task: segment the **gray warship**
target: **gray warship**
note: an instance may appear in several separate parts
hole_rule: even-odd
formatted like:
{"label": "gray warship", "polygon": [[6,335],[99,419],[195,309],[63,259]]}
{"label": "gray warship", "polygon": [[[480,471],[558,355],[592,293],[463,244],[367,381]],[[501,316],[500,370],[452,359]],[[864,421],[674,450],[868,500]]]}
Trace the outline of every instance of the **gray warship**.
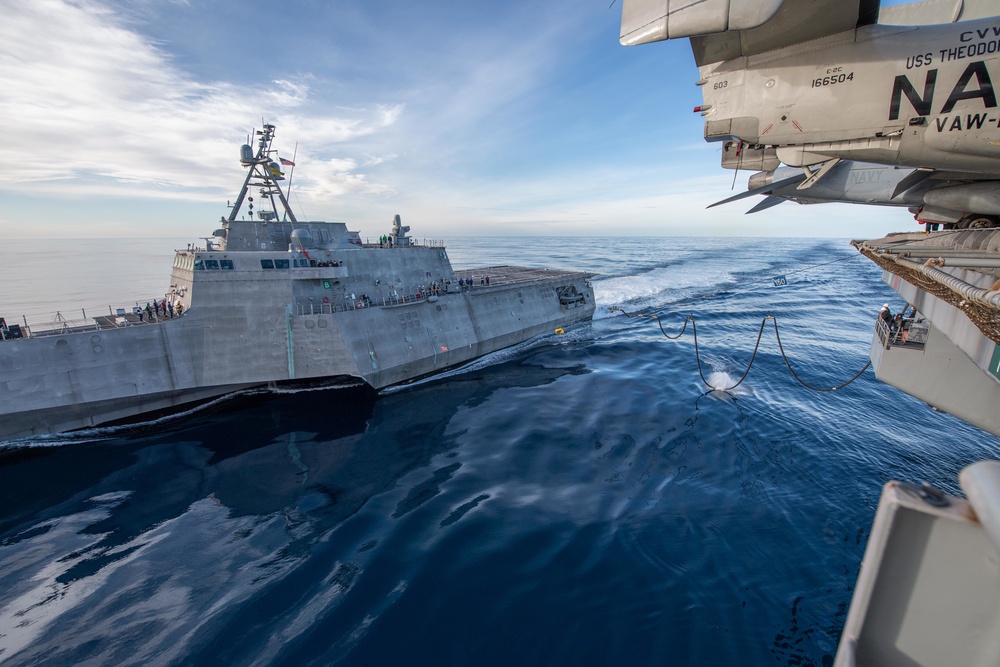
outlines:
{"label": "gray warship", "polygon": [[0,321],[0,383],[5,397],[0,407],[0,441],[56,433],[138,418],[145,413],[174,410],[248,388],[337,382],[353,378],[378,389],[407,382],[454,367],[481,356],[591,319],[596,308],[590,273],[508,266],[455,271],[444,246],[437,242],[415,243],[398,215],[378,243],[366,243],[342,222],[297,221],[280,184],[284,177],[272,146],[276,128],[268,123],[254,133],[256,150],[248,143],[241,147],[240,160],[247,173],[238,197],[219,228],[199,246],[176,251],[169,285],[160,310],[121,309],[75,327],[40,329]]}

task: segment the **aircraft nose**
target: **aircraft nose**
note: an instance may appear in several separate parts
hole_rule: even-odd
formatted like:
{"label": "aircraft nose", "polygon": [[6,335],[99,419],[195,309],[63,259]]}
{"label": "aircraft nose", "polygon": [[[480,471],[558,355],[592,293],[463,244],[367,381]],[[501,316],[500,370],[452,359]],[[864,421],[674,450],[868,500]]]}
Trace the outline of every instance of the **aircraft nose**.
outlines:
{"label": "aircraft nose", "polygon": [[753,189],[770,185],[773,181],[774,171],[768,171],[766,172],[759,172],[750,176],[748,183],[748,189],[752,190]]}

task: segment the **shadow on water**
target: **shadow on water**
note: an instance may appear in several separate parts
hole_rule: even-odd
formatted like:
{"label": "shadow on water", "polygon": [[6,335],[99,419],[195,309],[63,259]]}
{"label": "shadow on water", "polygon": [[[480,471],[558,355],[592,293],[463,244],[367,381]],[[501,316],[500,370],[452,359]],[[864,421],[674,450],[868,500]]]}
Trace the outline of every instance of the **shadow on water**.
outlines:
{"label": "shadow on water", "polygon": [[544,368],[513,362],[482,371],[410,388],[378,399],[368,386],[239,398],[223,410],[191,419],[166,433],[53,448],[29,448],[0,452],[0,497],[3,501],[0,536],[6,544],[17,539],[18,525],[25,521],[36,522],[66,509],[61,505],[131,488],[130,507],[153,503],[160,510],[145,520],[130,521],[133,533],[183,511],[194,500],[212,495],[238,515],[272,513],[287,505],[308,489],[319,489],[344,505],[345,494],[366,496],[450,446],[443,432],[449,419],[461,405],[478,405],[498,390],[542,385],[582,369]]}
{"label": "shadow on water", "polygon": [[[368,389],[356,388],[249,397],[212,414],[198,415],[164,432],[63,446],[0,452],[0,573],[0,590],[5,590],[9,603],[0,606],[0,657],[29,663],[42,657],[69,662],[91,659],[114,663],[123,658],[119,629],[102,622],[84,632],[80,627],[90,615],[107,614],[113,599],[122,594],[110,582],[125,561],[147,560],[151,568],[160,557],[183,561],[188,568],[222,569],[208,599],[184,612],[191,618],[150,620],[153,626],[177,626],[170,633],[185,635],[218,615],[262,614],[256,603],[243,613],[238,606],[216,610],[218,598],[232,594],[246,598],[250,591],[235,593],[215,589],[247,568],[258,570],[252,582],[288,575],[328,535],[378,494],[393,487],[401,477],[455,446],[446,431],[449,421],[461,407],[479,405],[499,390],[547,385],[566,375],[588,372],[583,367],[547,368],[515,361],[411,388],[378,398]],[[180,529],[197,514],[214,516],[198,519],[197,531],[208,531],[217,544],[201,544],[189,553],[175,543],[167,556],[154,556],[156,545],[180,539]],[[219,640],[210,629],[197,641],[214,655],[226,655],[226,645],[242,625],[237,619]],[[407,513],[435,494],[432,481],[411,491],[396,509],[396,516]],[[132,604],[141,609],[167,585],[166,576],[146,579]],[[209,554],[223,547],[242,553],[242,564],[208,562]],[[169,641],[163,629],[149,637],[149,646]],[[89,610],[73,601],[86,589]],[[179,568],[171,561],[164,571]]]}

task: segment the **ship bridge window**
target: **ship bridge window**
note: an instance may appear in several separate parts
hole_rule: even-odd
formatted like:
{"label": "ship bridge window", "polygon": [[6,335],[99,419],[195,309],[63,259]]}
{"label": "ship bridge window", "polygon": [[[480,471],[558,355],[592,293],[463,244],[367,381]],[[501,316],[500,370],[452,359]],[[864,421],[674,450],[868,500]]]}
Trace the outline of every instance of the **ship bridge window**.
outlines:
{"label": "ship bridge window", "polygon": [[204,270],[205,268],[204,261],[200,259],[196,259],[195,261],[194,259],[194,270]]}
{"label": "ship bridge window", "polygon": [[206,259],[205,262],[205,268],[211,270],[219,270],[219,261],[214,259]]}
{"label": "ship bridge window", "polygon": [[293,266],[298,267],[309,267],[309,259],[293,259]]}
{"label": "ship bridge window", "polygon": [[274,267],[277,269],[288,269],[290,265],[289,259],[274,259]]}
{"label": "ship bridge window", "polygon": [[273,260],[269,259],[261,259],[260,262],[262,269],[274,269],[274,264]]}
{"label": "ship bridge window", "polygon": [[224,259],[220,260],[222,270],[230,270],[234,269],[234,265],[232,260]]}

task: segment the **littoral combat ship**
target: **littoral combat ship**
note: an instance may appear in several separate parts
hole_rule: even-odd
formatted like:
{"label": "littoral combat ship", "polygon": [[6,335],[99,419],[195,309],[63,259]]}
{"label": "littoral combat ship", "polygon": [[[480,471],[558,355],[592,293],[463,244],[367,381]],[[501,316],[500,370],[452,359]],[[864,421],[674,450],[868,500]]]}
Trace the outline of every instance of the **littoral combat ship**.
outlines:
{"label": "littoral combat ship", "polygon": [[[5,399],[0,404],[0,440],[74,430],[181,407],[248,388],[357,378],[377,389],[413,380],[593,317],[595,302],[589,273],[507,266],[454,271],[444,246],[435,242],[415,243],[397,215],[389,232],[372,245],[339,222],[298,222],[280,184],[284,178],[271,147],[276,127],[267,125],[255,132],[256,152],[250,144],[241,147],[241,162],[248,172],[230,214],[203,246],[176,251],[169,287],[160,310],[125,312],[99,317],[81,327],[40,330],[0,322],[0,381]],[[260,193],[255,214],[253,193]]]}

